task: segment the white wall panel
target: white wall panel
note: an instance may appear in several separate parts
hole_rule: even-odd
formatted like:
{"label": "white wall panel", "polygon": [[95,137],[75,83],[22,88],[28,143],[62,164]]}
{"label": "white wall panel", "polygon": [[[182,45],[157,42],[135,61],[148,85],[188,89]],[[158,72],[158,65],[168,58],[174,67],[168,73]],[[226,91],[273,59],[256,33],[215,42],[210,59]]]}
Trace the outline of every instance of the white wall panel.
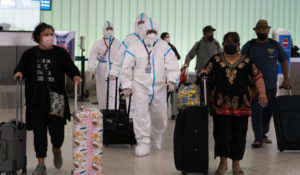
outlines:
{"label": "white wall panel", "polygon": [[[54,0],[52,7],[52,11],[43,11],[41,14],[41,20],[54,26],[56,30],[76,30],[76,55],[80,55],[80,51],[78,45],[80,36],[86,36],[86,50],[85,55],[88,56],[89,51],[95,41],[102,37],[102,26],[105,21],[109,20],[114,24],[116,37],[121,40],[134,31],[134,23],[136,16],[143,11],[156,20],[160,27],[160,32],[168,31],[171,36],[171,42],[176,46],[182,57],[181,63],[183,63],[185,57],[189,50],[202,36],[202,28],[207,25],[212,25],[216,28],[215,37],[221,44],[224,34],[230,31],[236,31],[240,34],[241,40],[241,45],[255,36],[253,29],[257,21],[262,18],[267,19],[273,30],[277,28],[284,28],[290,30],[295,44],[300,46],[300,10],[298,10],[300,6],[299,0],[202,0]],[[191,71],[194,66],[190,66]]]}

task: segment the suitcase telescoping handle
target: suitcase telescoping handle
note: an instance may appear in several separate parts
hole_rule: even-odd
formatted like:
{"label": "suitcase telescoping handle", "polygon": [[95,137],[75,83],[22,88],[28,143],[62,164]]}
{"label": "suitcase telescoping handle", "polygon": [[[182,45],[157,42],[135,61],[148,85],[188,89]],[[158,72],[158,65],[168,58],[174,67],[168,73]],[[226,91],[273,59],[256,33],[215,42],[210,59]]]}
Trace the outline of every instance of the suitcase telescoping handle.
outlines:
{"label": "suitcase telescoping handle", "polygon": [[78,85],[74,84],[74,119],[75,117],[75,116],[77,108],[77,98],[78,98],[77,94],[78,88],[77,90],[77,86]]}
{"label": "suitcase telescoping handle", "polygon": [[[207,74],[205,73],[201,73],[197,79],[197,81],[200,87],[200,85],[201,81],[203,82],[203,86],[204,94],[203,92],[204,98],[204,103],[207,107],[208,102],[207,99],[207,94],[208,96],[207,91]],[[199,79],[200,81],[198,81]]]}
{"label": "suitcase telescoping handle", "polygon": [[[285,90],[288,90],[289,95],[293,95],[292,94],[291,88]],[[285,89],[284,86],[280,85],[282,86],[279,86],[279,89]]]}
{"label": "suitcase telescoping handle", "polygon": [[203,79],[204,95],[204,100],[206,107],[208,103],[207,100],[207,76],[204,76]]}
{"label": "suitcase telescoping handle", "polygon": [[[17,95],[16,110],[16,124],[17,128],[19,125],[19,121],[20,121],[20,125],[22,125],[23,119],[23,113],[22,108],[23,110],[22,103],[22,80],[21,82],[20,77],[17,77]],[[20,115],[20,119],[19,117]]]}
{"label": "suitcase telescoping handle", "polygon": [[[109,88],[110,84],[109,86],[110,82],[110,78],[108,76],[107,81],[107,87],[106,102],[106,110],[108,110],[109,102]],[[117,102],[118,88],[118,77],[116,77],[116,81],[115,92],[115,110],[117,110]]]}
{"label": "suitcase telescoping handle", "polygon": [[[118,86],[118,77],[116,77],[115,93],[115,111],[117,111],[117,105],[118,89],[119,89]],[[108,110],[109,102],[109,85],[110,87],[109,83],[110,85],[109,81],[110,83],[110,79],[108,76],[107,81],[107,92],[106,96],[107,100],[106,101],[106,110]],[[128,114],[130,113],[131,99],[131,94],[129,97],[129,98]],[[121,104],[121,95],[119,98],[119,104]],[[120,106],[119,107],[120,109]]]}
{"label": "suitcase telescoping handle", "polygon": [[127,114],[128,112],[128,116],[129,116],[131,107],[131,97],[132,95],[130,93],[129,99],[128,110]]}
{"label": "suitcase telescoping handle", "polygon": [[[127,115],[128,117],[130,112],[131,106],[131,100],[132,94],[129,95],[128,107],[128,109],[126,105],[126,110],[128,115]],[[123,93],[121,96],[120,94],[119,103],[120,104],[121,104],[122,97],[121,99],[121,97],[125,95]],[[120,109],[120,106],[119,107],[119,115],[121,111]]]}
{"label": "suitcase telescoping handle", "polygon": [[118,77],[116,77],[116,81],[115,90],[115,110],[117,110],[117,100],[118,96],[117,98],[118,92],[118,88],[119,90],[118,85]]}
{"label": "suitcase telescoping handle", "polygon": [[110,79],[108,75],[107,82],[107,88],[106,101],[106,111],[108,111],[109,99],[109,85]]}

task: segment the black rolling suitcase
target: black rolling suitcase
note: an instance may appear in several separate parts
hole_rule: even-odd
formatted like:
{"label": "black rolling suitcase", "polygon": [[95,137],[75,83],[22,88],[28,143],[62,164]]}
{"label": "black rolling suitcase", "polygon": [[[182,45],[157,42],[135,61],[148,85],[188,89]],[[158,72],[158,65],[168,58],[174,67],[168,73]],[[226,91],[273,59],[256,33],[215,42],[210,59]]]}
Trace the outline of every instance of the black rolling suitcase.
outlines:
{"label": "black rolling suitcase", "polygon": [[[16,121],[12,121],[5,123],[0,123],[0,174],[5,173],[8,175],[17,175],[17,171],[22,170],[22,175],[26,175],[27,172],[26,167],[27,163],[26,152],[26,128],[25,123],[22,122],[22,89],[19,79],[17,82],[17,91],[18,101],[16,111]],[[20,119],[18,118],[20,114]]]}
{"label": "black rolling suitcase", "polygon": [[199,173],[208,174],[208,170],[209,162],[208,158],[209,154],[208,149],[208,111],[206,93],[206,81],[204,78],[204,105],[203,103],[199,106],[192,106],[184,109],[180,109],[177,116],[174,134],[174,157],[176,169],[182,171],[183,175],[187,173]]}
{"label": "black rolling suitcase", "polygon": [[130,107],[131,101],[131,96],[129,97],[129,101],[128,110],[127,112],[126,105],[126,101],[124,96],[120,96],[119,99],[119,107],[117,110],[117,97],[119,94],[118,78],[116,78],[115,102],[115,109],[108,109],[109,97],[109,80],[108,78],[107,89],[107,100],[106,109],[102,110],[101,111],[103,115],[103,143],[106,147],[110,144],[129,144],[132,146],[137,143],[136,142],[136,141],[133,129],[133,123],[132,119],[129,118]]}
{"label": "black rolling suitcase", "polygon": [[291,95],[291,91],[290,90],[290,95],[281,96],[277,96],[275,100],[274,109],[274,114],[273,112],[275,129],[277,140],[277,146],[280,151],[281,152],[285,150],[300,150],[300,99],[300,95]]}

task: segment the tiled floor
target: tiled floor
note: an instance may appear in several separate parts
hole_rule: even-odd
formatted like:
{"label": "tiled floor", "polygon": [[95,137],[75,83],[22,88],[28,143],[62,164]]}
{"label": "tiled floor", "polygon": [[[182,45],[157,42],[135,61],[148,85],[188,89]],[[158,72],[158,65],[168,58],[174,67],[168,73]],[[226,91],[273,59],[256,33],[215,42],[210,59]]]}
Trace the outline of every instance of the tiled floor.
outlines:
{"label": "tiled floor", "polygon": [[[103,172],[104,175],[180,175],[181,173],[177,171],[174,165],[172,140],[175,121],[169,119],[168,124],[168,128],[164,136],[163,146],[161,151],[152,151],[148,157],[139,158],[134,155],[134,149],[126,145],[115,145],[104,148],[104,152],[103,163],[104,167]],[[271,130],[269,136],[273,141],[273,144],[264,145],[261,149],[252,149],[250,145],[253,140],[253,134],[251,124],[249,121],[246,150],[244,158],[241,163],[246,175],[300,175],[300,151],[286,152],[281,153],[277,150],[275,133],[273,124],[273,120],[271,123]],[[72,156],[72,123],[69,122],[65,130],[65,142],[62,148],[64,161],[63,167],[59,170],[55,169],[52,162],[53,158],[50,144],[48,151],[48,157],[46,158],[47,172],[48,175],[62,175],[71,174]],[[33,137],[32,132],[28,132],[27,139],[28,170],[28,174],[30,174],[37,164],[33,147]],[[212,137],[212,121],[210,117],[209,124],[209,174],[213,175],[218,165],[218,159],[214,160],[213,157],[214,141]],[[15,109],[4,109],[0,111],[0,122],[7,121],[15,117]],[[226,174],[232,174],[231,168],[229,168]],[[85,105],[92,106],[90,102],[86,102]],[[91,101],[95,101],[95,97],[91,97]]]}

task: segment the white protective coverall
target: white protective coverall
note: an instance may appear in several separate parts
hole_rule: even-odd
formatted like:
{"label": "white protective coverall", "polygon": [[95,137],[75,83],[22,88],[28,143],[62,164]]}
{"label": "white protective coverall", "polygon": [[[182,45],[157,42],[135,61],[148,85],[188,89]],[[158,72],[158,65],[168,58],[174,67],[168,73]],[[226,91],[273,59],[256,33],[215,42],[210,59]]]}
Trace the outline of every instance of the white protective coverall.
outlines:
{"label": "white protective coverall", "polygon": [[[96,72],[96,86],[98,105],[99,109],[106,109],[107,85],[107,79],[109,76],[109,72],[111,68],[111,64],[115,61],[113,59],[118,52],[121,42],[114,37],[113,31],[105,30],[109,27],[113,28],[113,24],[108,21],[106,21],[103,26],[103,33],[104,37],[96,42],[92,47],[90,51],[88,64],[88,68],[90,72]],[[109,86],[109,109],[115,109],[115,80],[111,80]]]}
{"label": "white protective coverall", "polygon": [[[134,130],[138,145],[149,145],[150,143],[157,148],[161,150],[162,134],[166,129],[167,125],[167,106],[166,97],[167,91],[166,82],[171,82],[178,83],[180,73],[178,61],[174,52],[166,42],[158,38],[156,33],[156,41],[151,45],[147,45],[148,52],[147,52],[144,44],[139,41],[137,41],[133,44],[125,51],[123,61],[122,59],[120,76],[122,87],[126,89],[132,89],[132,104],[135,108],[129,112],[133,119],[134,125]],[[149,30],[154,30],[158,33],[159,32],[157,23],[155,22],[149,17],[145,23],[143,31],[143,36],[146,36],[146,32]],[[148,59],[148,53],[151,49],[150,57]],[[146,154],[150,154],[148,150]],[[137,147],[136,149],[136,155],[137,153]]]}
{"label": "white protective coverall", "polygon": [[[137,25],[141,21],[145,22],[146,19],[148,19],[148,16],[144,13],[140,13],[136,18],[134,26],[135,28],[135,32],[128,35],[127,36],[122,42],[120,46],[119,50],[114,59],[114,61],[112,65],[112,68],[109,74],[115,77],[119,77],[120,67],[121,69],[121,64],[124,54],[124,53],[128,47],[137,41],[139,41],[143,44],[142,35],[143,32],[142,32],[144,24]],[[128,110],[129,99],[128,96],[126,99],[126,104]],[[133,110],[134,105],[131,105],[131,109],[129,110]],[[131,119],[131,116],[130,117]]]}
{"label": "white protective coverall", "polygon": [[145,24],[139,25],[138,26],[138,22],[147,20],[148,18],[148,16],[144,13],[140,13],[136,18],[134,26],[135,26],[135,32],[128,35],[127,36],[122,42],[119,49],[118,53],[114,59],[114,61],[112,65],[112,68],[110,72],[110,75],[117,77],[119,76],[120,68],[121,68],[121,64],[124,54],[124,53],[131,45],[137,41],[143,42],[142,39],[142,28],[144,25]]}

